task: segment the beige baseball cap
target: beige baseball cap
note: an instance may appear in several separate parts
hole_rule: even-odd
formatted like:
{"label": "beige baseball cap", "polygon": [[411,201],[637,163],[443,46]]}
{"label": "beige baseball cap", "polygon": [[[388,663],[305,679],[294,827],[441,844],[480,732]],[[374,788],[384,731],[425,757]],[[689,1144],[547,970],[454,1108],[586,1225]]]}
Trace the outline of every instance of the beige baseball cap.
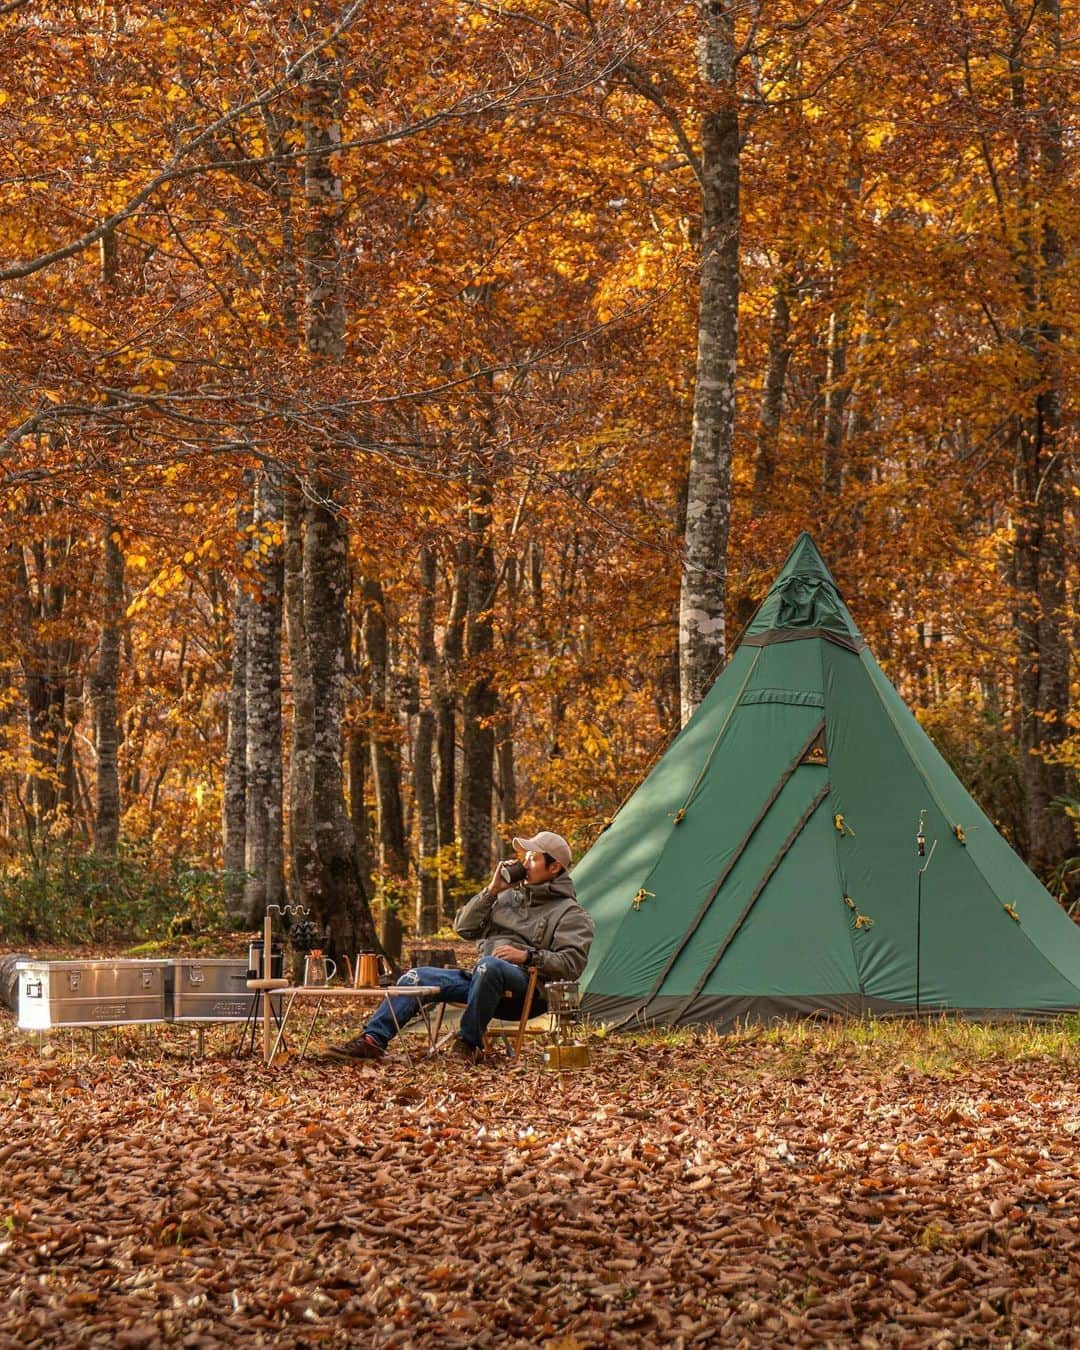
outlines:
{"label": "beige baseball cap", "polygon": [[534,838],[514,837],[512,841],[514,847],[524,852],[530,851],[547,853],[565,868],[571,866],[572,857],[570,848],[565,839],[558,834],[548,831],[540,831]]}

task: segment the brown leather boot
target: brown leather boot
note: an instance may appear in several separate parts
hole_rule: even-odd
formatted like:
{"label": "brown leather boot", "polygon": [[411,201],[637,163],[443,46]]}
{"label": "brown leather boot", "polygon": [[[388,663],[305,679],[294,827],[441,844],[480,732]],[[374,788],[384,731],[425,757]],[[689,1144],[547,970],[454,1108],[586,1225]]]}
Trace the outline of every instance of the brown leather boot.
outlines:
{"label": "brown leather boot", "polygon": [[448,1053],[451,1059],[474,1065],[484,1061],[484,1051],[482,1047],[472,1047],[459,1036],[455,1036],[453,1043]]}

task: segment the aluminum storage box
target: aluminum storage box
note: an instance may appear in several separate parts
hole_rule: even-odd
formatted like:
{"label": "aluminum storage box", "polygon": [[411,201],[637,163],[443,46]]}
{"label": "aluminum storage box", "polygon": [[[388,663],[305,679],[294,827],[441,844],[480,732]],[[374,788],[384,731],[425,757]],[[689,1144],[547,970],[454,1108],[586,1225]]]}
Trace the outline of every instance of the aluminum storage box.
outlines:
{"label": "aluminum storage box", "polygon": [[160,1022],[166,1018],[165,977],[168,962],[164,960],[104,959],[88,960],[25,961],[18,963],[19,985],[19,1027],[28,1030],[46,1030],[58,1027],[78,1027]]}
{"label": "aluminum storage box", "polygon": [[[250,1014],[261,1020],[262,1000],[246,989],[248,962],[242,958],[175,958],[168,963],[166,1004],[169,1017],[176,1022],[219,1021],[245,1021]],[[274,1007],[280,1009],[279,997]]]}

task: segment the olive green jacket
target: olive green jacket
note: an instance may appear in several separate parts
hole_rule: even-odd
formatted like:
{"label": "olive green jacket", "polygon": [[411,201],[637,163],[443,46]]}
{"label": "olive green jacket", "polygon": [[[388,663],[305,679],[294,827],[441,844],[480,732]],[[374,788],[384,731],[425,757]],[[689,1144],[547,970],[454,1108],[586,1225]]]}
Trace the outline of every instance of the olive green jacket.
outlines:
{"label": "olive green jacket", "polygon": [[539,971],[542,982],[576,980],[584,970],[595,931],[594,921],[578,903],[572,878],[564,871],[552,881],[535,887],[527,885],[504,890],[494,897],[484,889],[466,903],[455,915],[453,926],[458,936],[478,941],[478,956],[490,955],[501,944],[535,948],[539,953]]}

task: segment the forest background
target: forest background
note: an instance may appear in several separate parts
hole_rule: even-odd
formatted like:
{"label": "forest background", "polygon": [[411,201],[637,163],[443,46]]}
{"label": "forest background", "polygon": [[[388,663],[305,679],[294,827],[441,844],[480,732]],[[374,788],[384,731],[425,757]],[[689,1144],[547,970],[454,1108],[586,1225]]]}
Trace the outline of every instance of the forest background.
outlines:
{"label": "forest background", "polygon": [[582,853],[697,703],[802,527],[811,529],[872,649],[972,792],[1044,880],[1067,899],[1076,880],[1073,777],[1080,755],[1070,687],[1078,556],[1074,443],[1077,188],[1068,110],[1076,88],[1076,33],[1055,0],[804,0],[689,5],[657,0],[423,0],[413,5],[194,0],[184,6],[11,0],[0,5],[0,597],[1,936],[28,941],[149,932],[165,921],[247,923],[287,895],[312,906],[340,944],[436,932],[516,830],[558,828]]}

